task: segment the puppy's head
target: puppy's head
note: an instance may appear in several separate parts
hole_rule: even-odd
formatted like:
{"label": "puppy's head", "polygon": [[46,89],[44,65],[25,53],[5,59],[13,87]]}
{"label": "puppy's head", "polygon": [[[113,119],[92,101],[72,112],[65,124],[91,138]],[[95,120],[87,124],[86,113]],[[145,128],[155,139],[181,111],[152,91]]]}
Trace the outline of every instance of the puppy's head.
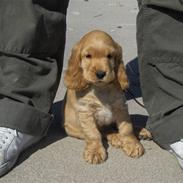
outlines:
{"label": "puppy's head", "polygon": [[75,45],[73,49],[69,60],[68,69],[66,72],[64,80],[66,85],[69,89],[77,90],[81,90],[85,88],[90,85],[103,86],[109,83],[114,82],[120,86],[124,90],[128,88],[128,82],[124,66],[122,59],[122,49],[106,32],[96,30],[88,33]]}

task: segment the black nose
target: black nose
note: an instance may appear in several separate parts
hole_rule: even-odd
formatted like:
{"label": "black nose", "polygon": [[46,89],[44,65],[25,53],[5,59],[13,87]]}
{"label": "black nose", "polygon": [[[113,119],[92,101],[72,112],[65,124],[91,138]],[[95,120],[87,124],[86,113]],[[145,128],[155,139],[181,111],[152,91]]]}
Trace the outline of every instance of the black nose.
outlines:
{"label": "black nose", "polygon": [[102,71],[98,71],[97,70],[96,75],[98,79],[103,79],[106,74],[106,72]]}

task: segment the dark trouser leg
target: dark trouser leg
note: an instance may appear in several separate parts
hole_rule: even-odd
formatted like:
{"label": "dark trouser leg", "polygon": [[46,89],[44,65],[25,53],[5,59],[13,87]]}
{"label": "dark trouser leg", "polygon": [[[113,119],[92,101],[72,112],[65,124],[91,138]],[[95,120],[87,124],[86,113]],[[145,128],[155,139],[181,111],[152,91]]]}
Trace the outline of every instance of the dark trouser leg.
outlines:
{"label": "dark trouser leg", "polygon": [[50,116],[49,111],[55,95],[59,82],[61,74],[65,41],[66,23],[66,13],[68,2],[68,0],[61,1],[59,0],[28,0],[24,1],[20,0],[1,0],[0,3],[0,126],[16,129],[22,132],[34,135],[44,135],[50,123]]}
{"label": "dark trouser leg", "polygon": [[140,9],[137,19],[137,35],[138,51],[141,85],[144,102],[149,114],[149,118],[147,126],[152,133],[155,141],[162,147],[167,148],[169,144],[178,141],[183,138],[183,32],[183,3],[178,0],[168,0],[166,1],[150,0],[139,1]]}

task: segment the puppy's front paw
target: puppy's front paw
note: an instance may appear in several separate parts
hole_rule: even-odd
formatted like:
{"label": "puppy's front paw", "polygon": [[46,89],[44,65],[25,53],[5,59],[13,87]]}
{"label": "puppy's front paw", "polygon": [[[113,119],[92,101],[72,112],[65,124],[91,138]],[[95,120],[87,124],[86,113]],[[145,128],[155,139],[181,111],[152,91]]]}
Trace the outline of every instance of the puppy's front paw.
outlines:
{"label": "puppy's front paw", "polygon": [[108,142],[113,146],[117,148],[123,147],[122,146],[122,140],[121,142],[119,133],[111,133],[113,134],[108,134],[107,137]]}
{"label": "puppy's front paw", "polygon": [[122,149],[128,156],[129,156],[133,158],[137,158],[143,155],[144,153],[144,149],[142,145],[136,138],[132,137],[126,137],[125,139],[124,137],[122,144],[123,142]]}
{"label": "puppy's front paw", "polygon": [[97,164],[101,163],[105,161],[107,157],[106,151],[102,145],[100,144],[101,145],[95,144],[96,145],[92,144],[87,144],[85,149],[84,152],[84,158],[86,161],[87,162],[91,164]]}

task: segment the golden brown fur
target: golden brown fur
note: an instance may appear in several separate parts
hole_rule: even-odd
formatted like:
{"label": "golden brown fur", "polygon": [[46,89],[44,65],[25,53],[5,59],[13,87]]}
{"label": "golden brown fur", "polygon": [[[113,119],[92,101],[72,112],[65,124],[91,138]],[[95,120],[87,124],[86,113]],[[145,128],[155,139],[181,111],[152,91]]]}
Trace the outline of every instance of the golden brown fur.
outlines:
{"label": "golden brown fur", "polygon": [[114,146],[120,148],[129,156],[134,157],[138,157],[142,155],[145,150],[137,138],[135,137],[125,101],[123,91],[128,88],[128,81],[122,59],[122,49],[108,34],[102,31],[97,30],[88,33],[74,46],[69,60],[68,69],[66,72],[64,80],[67,88],[67,92],[65,110],[65,124],[64,122],[65,129],[68,135],[85,140],[86,142],[86,146],[84,152],[84,159],[90,163],[95,164],[103,162],[106,158],[106,151],[102,143],[101,127],[115,122],[118,128],[118,132],[107,134],[108,141]]}

